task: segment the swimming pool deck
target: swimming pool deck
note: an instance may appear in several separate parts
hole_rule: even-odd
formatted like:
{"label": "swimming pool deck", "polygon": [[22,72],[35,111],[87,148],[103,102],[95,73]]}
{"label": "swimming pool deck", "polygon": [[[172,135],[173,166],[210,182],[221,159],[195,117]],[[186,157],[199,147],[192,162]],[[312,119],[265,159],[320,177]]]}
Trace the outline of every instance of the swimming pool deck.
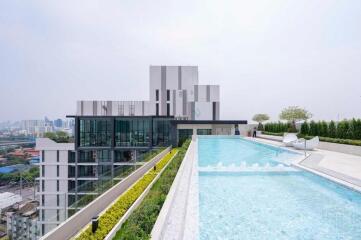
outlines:
{"label": "swimming pool deck", "polygon": [[[307,151],[310,155],[310,156],[302,160],[294,165],[319,174],[329,178],[342,184],[361,192],[361,156],[320,149],[316,149],[313,151]],[[265,139],[263,134],[262,138],[248,138],[257,141],[282,147],[283,145],[280,141],[283,137],[273,136],[267,136],[267,139]],[[294,150],[292,147],[287,147],[287,149]],[[304,151],[296,150],[300,153],[304,153]]]}
{"label": "swimming pool deck", "polygon": [[[197,159],[198,153],[197,138],[194,138],[181,165],[176,177],[151,233],[152,239],[158,240],[167,239],[177,240],[184,239],[196,239],[198,235],[198,206],[199,202],[198,195],[198,182]],[[292,165],[299,168],[306,170],[325,177],[357,191],[361,192],[361,157],[353,155],[324,150],[317,149],[314,151],[307,151],[307,157],[299,157]],[[250,140],[272,145],[279,147],[283,147],[282,143],[276,140],[263,139],[259,138],[245,138]],[[305,152],[288,148],[287,149],[303,154]]]}

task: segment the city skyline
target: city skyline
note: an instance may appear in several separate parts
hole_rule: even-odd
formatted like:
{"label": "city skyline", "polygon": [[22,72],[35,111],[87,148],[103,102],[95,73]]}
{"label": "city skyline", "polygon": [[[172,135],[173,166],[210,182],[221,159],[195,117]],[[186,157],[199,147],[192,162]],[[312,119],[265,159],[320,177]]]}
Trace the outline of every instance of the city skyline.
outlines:
{"label": "city skyline", "polygon": [[303,107],[313,113],[316,120],[336,120],[346,118],[361,117],[361,108],[353,107],[361,102],[361,70],[359,66],[361,61],[360,2],[354,1],[341,2],[337,1],[289,2],[274,1],[253,3],[234,1],[226,5],[219,1],[210,1],[205,5],[198,1],[179,4],[173,1],[166,1],[157,4],[144,2],[138,3],[127,1],[97,4],[91,1],[86,4],[68,2],[54,3],[1,1],[0,6],[0,70],[1,74],[0,89],[7,89],[0,96],[0,122],[10,120],[39,119],[47,116],[52,119],[61,118],[76,112],[74,101],[91,99],[104,100],[148,99],[148,65],[198,65],[200,77],[207,83],[221,85],[220,94],[223,106],[220,113],[222,119],[251,119],[255,113],[268,113],[272,120],[278,120],[278,115],[283,108],[292,105]]}

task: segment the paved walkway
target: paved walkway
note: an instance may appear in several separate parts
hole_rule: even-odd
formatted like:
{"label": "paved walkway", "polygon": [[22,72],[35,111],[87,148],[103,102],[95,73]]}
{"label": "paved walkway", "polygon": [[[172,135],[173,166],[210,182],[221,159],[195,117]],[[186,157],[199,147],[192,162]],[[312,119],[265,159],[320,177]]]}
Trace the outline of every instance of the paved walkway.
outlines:
{"label": "paved walkway", "polygon": [[[356,155],[347,154],[338,152],[319,149],[314,149],[316,150],[307,152],[312,154],[307,158],[299,162],[298,165],[314,170],[317,172],[330,176],[339,180],[343,183],[358,190],[361,190],[361,157]],[[280,137],[274,136],[267,136],[268,139],[258,138],[254,140],[278,146],[282,146],[282,143],[280,141]],[[298,151],[301,153],[304,151]],[[351,186],[353,185],[357,187]]]}

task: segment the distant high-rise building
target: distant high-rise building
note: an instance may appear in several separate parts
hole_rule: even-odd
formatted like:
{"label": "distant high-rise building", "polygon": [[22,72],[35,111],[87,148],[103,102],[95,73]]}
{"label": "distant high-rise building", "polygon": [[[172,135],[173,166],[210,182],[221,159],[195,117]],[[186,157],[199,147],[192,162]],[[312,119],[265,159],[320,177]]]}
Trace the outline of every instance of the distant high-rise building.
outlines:
{"label": "distant high-rise building", "polygon": [[54,127],[61,128],[65,127],[63,125],[63,120],[61,119],[57,119],[53,121],[54,123],[53,122],[54,126]]}

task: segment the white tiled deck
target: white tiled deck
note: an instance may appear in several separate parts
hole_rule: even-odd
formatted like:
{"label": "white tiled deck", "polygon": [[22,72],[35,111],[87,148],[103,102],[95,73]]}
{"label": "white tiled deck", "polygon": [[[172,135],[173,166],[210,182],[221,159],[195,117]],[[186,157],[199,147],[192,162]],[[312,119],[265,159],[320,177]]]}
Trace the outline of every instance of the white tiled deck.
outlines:
{"label": "white tiled deck", "polygon": [[[308,170],[313,170],[320,173],[336,178],[332,180],[340,180],[340,184],[341,183],[348,186],[360,191],[361,189],[361,157],[356,155],[342,153],[334,151],[330,151],[321,149],[314,149],[316,150],[307,152],[312,154],[307,158],[295,164],[304,167]],[[278,141],[282,138],[281,137],[271,136],[266,136],[270,139],[257,138],[253,140],[278,146],[282,146],[282,143]],[[298,151],[302,153],[304,151]]]}

